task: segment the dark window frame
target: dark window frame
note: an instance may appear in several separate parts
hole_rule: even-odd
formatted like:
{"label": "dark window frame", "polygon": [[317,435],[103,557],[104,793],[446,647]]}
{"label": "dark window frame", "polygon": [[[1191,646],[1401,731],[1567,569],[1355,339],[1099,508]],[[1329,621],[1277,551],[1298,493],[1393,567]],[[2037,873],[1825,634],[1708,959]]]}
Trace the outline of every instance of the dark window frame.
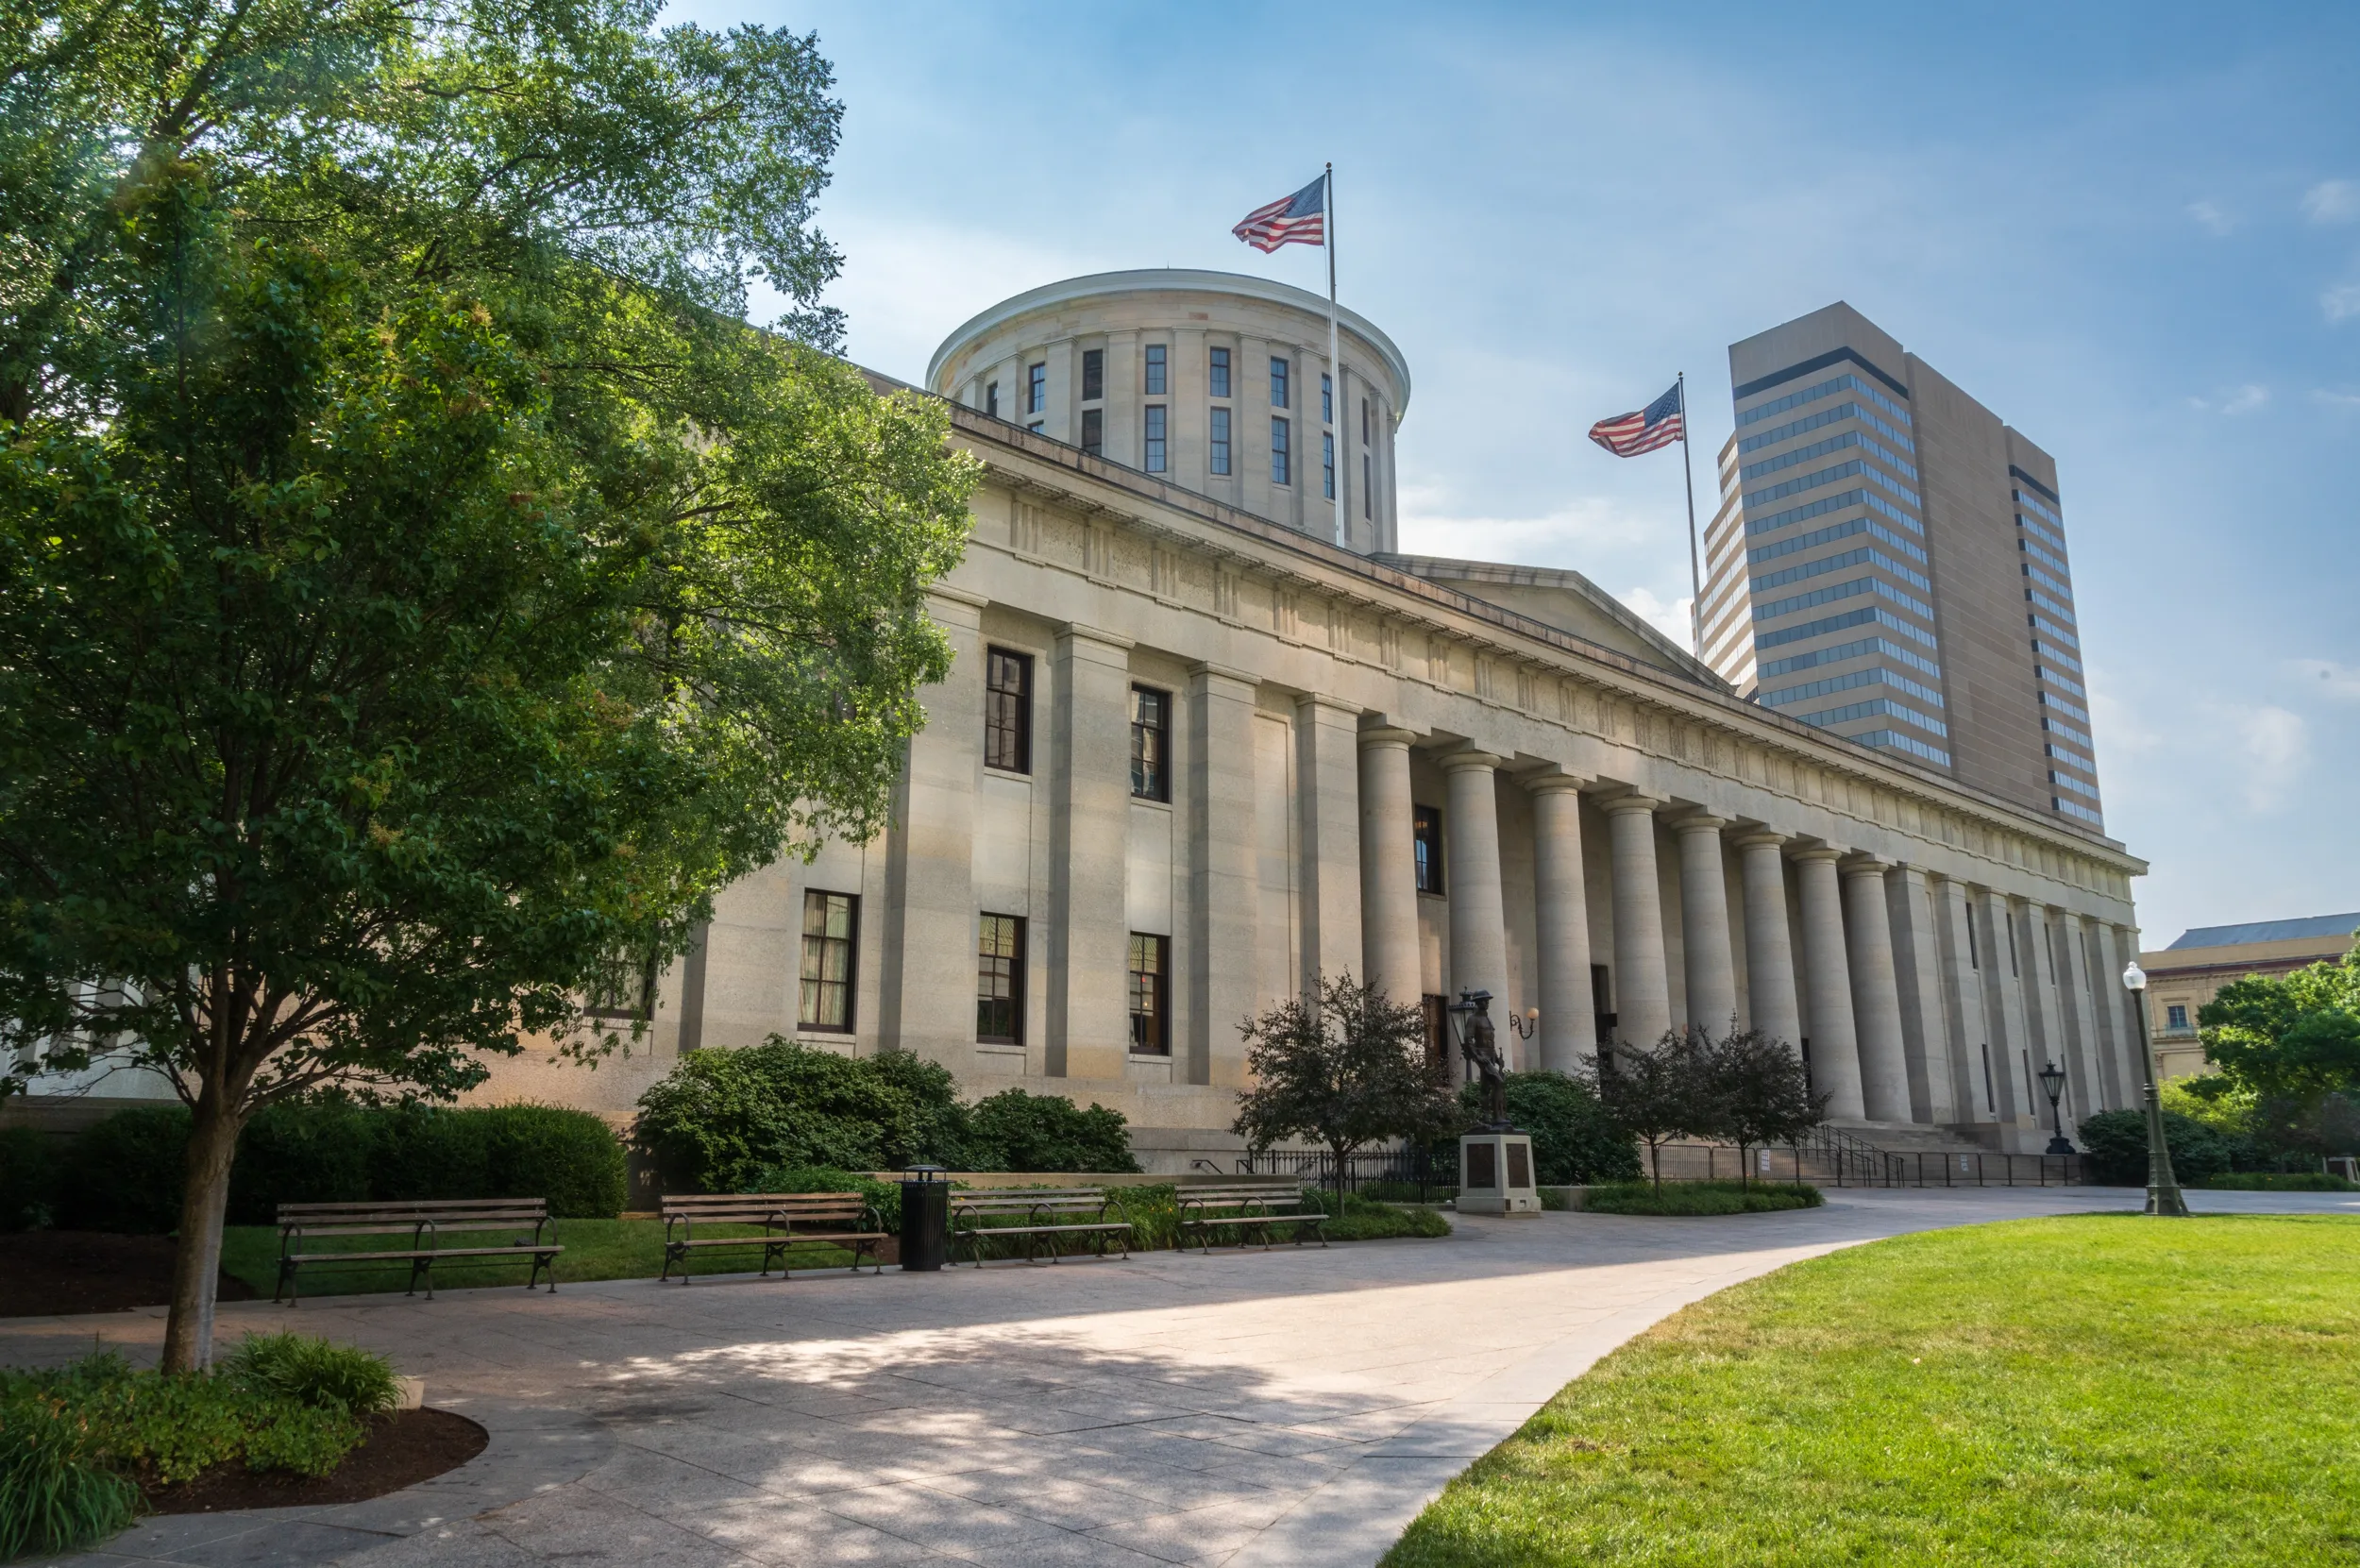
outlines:
{"label": "dark window frame", "polygon": [[[1034,659],[1031,653],[987,645],[985,727],[985,763],[987,767],[1017,774],[1032,773]],[[1014,684],[1003,683],[1003,673],[1013,670],[1017,678]]]}
{"label": "dark window frame", "polygon": [[1085,452],[1094,455],[1104,455],[1104,411],[1098,407],[1082,410],[1080,446]]}
{"label": "dark window frame", "polygon": [[986,383],[985,411],[989,417],[1000,418],[1000,384],[996,379]]}
{"label": "dark window frame", "polygon": [[1103,400],[1104,394],[1104,350],[1101,348],[1084,349],[1082,356],[1082,401]]}
{"label": "dark window frame", "polygon": [[1210,474],[1227,477],[1233,472],[1231,410],[1224,407],[1211,409],[1208,430],[1208,462]]}
{"label": "dark window frame", "polygon": [[[805,892],[799,970],[797,1030],[848,1036],[856,1032],[860,895],[808,887]],[[839,903],[845,915],[845,933],[841,937],[827,934],[829,917]],[[835,1022],[825,1021],[831,986],[837,988],[841,1003],[841,1020]],[[831,952],[841,952],[841,979],[827,978]],[[813,930],[815,911],[818,914],[820,930]]]}
{"label": "dark window frame", "polygon": [[1149,403],[1143,410],[1143,444],[1142,460],[1143,471],[1157,474],[1168,472],[1168,405]]}
{"label": "dark window frame", "polygon": [[1332,431],[1322,431],[1323,468],[1323,498],[1331,500],[1336,497],[1337,472],[1336,467],[1335,439]]}
{"label": "dark window frame", "polygon": [[1228,398],[1232,396],[1232,369],[1230,349],[1221,346],[1213,346],[1208,349],[1208,375],[1209,396],[1218,398]]}
{"label": "dark window frame", "polygon": [[1047,362],[1037,362],[1028,366],[1026,391],[1028,413],[1044,413],[1047,410]]}
{"label": "dark window frame", "polygon": [[1289,427],[1290,421],[1283,416],[1273,415],[1272,419],[1271,483],[1286,485],[1292,483],[1291,444]]}
{"label": "dark window frame", "polygon": [[1321,372],[1321,412],[1323,424],[1332,426],[1335,422],[1334,418],[1333,376],[1327,372]]}
{"label": "dark window frame", "polygon": [[1271,404],[1273,408],[1287,409],[1291,407],[1291,363],[1286,357],[1274,355],[1270,358],[1271,388]]}
{"label": "dark window frame", "polygon": [[1413,838],[1413,879],[1416,891],[1443,897],[1446,887],[1442,810],[1435,806],[1413,804],[1412,819]]}
{"label": "dark window frame", "polygon": [[1172,694],[1166,689],[1135,683],[1131,688],[1131,798],[1165,803],[1171,801]]}
{"label": "dark window frame", "polygon": [[[1131,932],[1126,957],[1130,1054],[1165,1057],[1172,1055],[1170,1019],[1170,938],[1159,935]],[[1142,953],[1150,960],[1150,968],[1141,969]]]}
{"label": "dark window frame", "polygon": [[1363,481],[1362,499],[1364,519],[1373,518],[1373,457],[1364,451],[1363,458]]}
{"label": "dark window frame", "polygon": [[[1026,923],[1024,918],[985,912],[979,915],[977,951],[977,1043],[1020,1046],[1024,1041],[1026,969]],[[988,1027],[1004,1021],[1004,1032]],[[996,929],[994,922],[1005,922]]]}
{"label": "dark window frame", "polygon": [[1168,346],[1160,344],[1144,345],[1143,365],[1143,392],[1145,396],[1159,396],[1168,395]]}

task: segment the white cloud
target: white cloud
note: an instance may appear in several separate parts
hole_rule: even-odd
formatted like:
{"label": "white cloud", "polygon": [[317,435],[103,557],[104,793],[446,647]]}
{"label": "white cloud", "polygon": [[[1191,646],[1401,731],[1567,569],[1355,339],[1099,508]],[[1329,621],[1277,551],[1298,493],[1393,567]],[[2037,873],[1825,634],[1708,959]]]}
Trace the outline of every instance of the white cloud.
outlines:
{"label": "white cloud", "polygon": [[2360,315],[2360,280],[2336,284],[2321,295],[2321,305],[2328,321],[2335,324]]}
{"label": "white cloud", "polygon": [[2164,738],[2127,700],[2119,695],[2108,670],[2093,667],[2090,672],[2089,693],[2093,728],[2104,734],[2108,752],[2134,757],[2154,751],[2164,744]]}
{"label": "white cloud", "polygon": [[2312,396],[2314,400],[2332,408],[2360,411],[2360,393],[2325,389],[2314,389]]}
{"label": "white cloud", "polygon": [[2360,182],[2339,178],[2322,181],[2306,192],[2301,201],[2302,211],[2313,223],[2340,223],[2360,219]]}
{"label": "white cloud", "polygon": [[2286,804],[2309,754],[2308,726],[2301,715],[2274,705],[2265,705],[2235,716],[2234,726],[2241,748],[2240,790],[2248,808],[2257,813],[2273,813]]}
{"label": "white cloud", "polygon": [[1683,650],[1692,647],[1691,597],[1684,596],[1674,601],[1665,602],[1645,587],[1634,587],[1616,596],[1623,604],[1640,616]]}
{"label": "white cloud", "polygon": [[2360,668],[2322,659],[2301,659],[2288,662],[2290,668],[2324,695],[2342,701],[2360,701]]}
{"label": "white cloud", "polygon": [[2234,229],[2238,221],[2210,200],[2200,200],[2188,204],[2185,210],[2187,215],[2213,235],[2223,236]]}
{"label": "white cloud", "polygon": [[2192,408],[2204,412],[2217,412],[2225,415],[2240,415],[2255,412],[2267,405],[2270,394],[2267,388],[2259,384],[2248,383],[2217,394],[2212,398],[2191,396],[2187,400]]}

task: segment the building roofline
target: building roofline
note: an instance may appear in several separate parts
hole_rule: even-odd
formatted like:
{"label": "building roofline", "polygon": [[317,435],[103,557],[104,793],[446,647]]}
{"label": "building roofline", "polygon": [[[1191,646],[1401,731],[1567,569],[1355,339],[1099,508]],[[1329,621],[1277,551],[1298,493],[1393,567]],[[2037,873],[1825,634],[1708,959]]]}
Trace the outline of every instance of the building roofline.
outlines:
{"label": "building roofline", "polygon": [[[1041,285],[1001,301],[969,318],[945,338],[929,362],[924,385],[932,389],[944,364],[957,348],[1007,321],[1039,309],[1099,296],[1162,292],[1194,292],[1238,295],[1301,310],[1319,316],[1326,315],[1327,300],[1310,291],[1269,278],[1212,270],[1162,268],[1132,270],[1086,275]],[[1392,374],[1399,391],[1398,413],[1407,411],[1412,381],[1405,357],[1390,337],[1356,311],[1339,307],[1338,321],[1374,348]]]}
{"label": "building roofline", "polygon": [[1552,588],[1573,593],[1642,639],[1666,661],[1669,668],[1728,693],[1734,689],[1704,662],[1697,659],[1576,569],[1392,553],[1380,553],[1371,557],[1424,579]]}

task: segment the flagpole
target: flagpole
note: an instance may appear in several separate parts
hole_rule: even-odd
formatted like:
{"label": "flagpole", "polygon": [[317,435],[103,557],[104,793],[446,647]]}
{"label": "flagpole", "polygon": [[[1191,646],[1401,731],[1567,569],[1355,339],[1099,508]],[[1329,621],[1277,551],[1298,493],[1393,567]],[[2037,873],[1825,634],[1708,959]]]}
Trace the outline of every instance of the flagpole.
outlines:
{"label": "flagpole", "polygon": [[1695,658],[1702,661],[1701,618],[1702,596],[1694,496],[1693,468],[1688,433],[1689,423],[1685,401],[1685,382],[1683,370],[1677,378],[1681,423],[1680,442],[1682,446],[1692,563],[1692,637]]}
{"label": "flagpole", "polygon": [[1332,160],[1324,165],[1324,228],[1329,287],[1328,318],[1329,408],[1324,445],[1333,448],[1334,541],[1340,548],[1346,544],[1344,491],[1344,445],[1341,439],[1344,386],[1340,357],[1336,270],[1336,221]]}

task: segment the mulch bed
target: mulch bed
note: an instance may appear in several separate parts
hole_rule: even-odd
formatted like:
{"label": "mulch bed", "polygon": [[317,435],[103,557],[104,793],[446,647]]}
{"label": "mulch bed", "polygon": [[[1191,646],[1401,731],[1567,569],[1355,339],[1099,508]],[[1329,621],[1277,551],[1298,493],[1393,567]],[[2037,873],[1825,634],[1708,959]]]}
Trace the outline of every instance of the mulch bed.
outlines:
{"label": "mulch bed", "polygon": [[250,1472],[241,1460],[214,1467],[181,1486],[143,1488],[145,1506],[152,1513],[183,1514],[259,1508],[318,1506],[365,1501],[447,1473],[476,1457],[489,1442],[483,1427],[449,1411],[427,1408],[401,1411],[373,1419],[371,1434],[328,1476],[313,1479],[284,1472]]}
{"label": "mulch bed", "polygon": [[[57,1230],[42,1230],[0,1236],[0,1317],[107,1312],[167,1304],[177,1242],[173,1237]],[[218,1300],[254,1300],[257,1290],[224,1272],[217,1281]]]}

